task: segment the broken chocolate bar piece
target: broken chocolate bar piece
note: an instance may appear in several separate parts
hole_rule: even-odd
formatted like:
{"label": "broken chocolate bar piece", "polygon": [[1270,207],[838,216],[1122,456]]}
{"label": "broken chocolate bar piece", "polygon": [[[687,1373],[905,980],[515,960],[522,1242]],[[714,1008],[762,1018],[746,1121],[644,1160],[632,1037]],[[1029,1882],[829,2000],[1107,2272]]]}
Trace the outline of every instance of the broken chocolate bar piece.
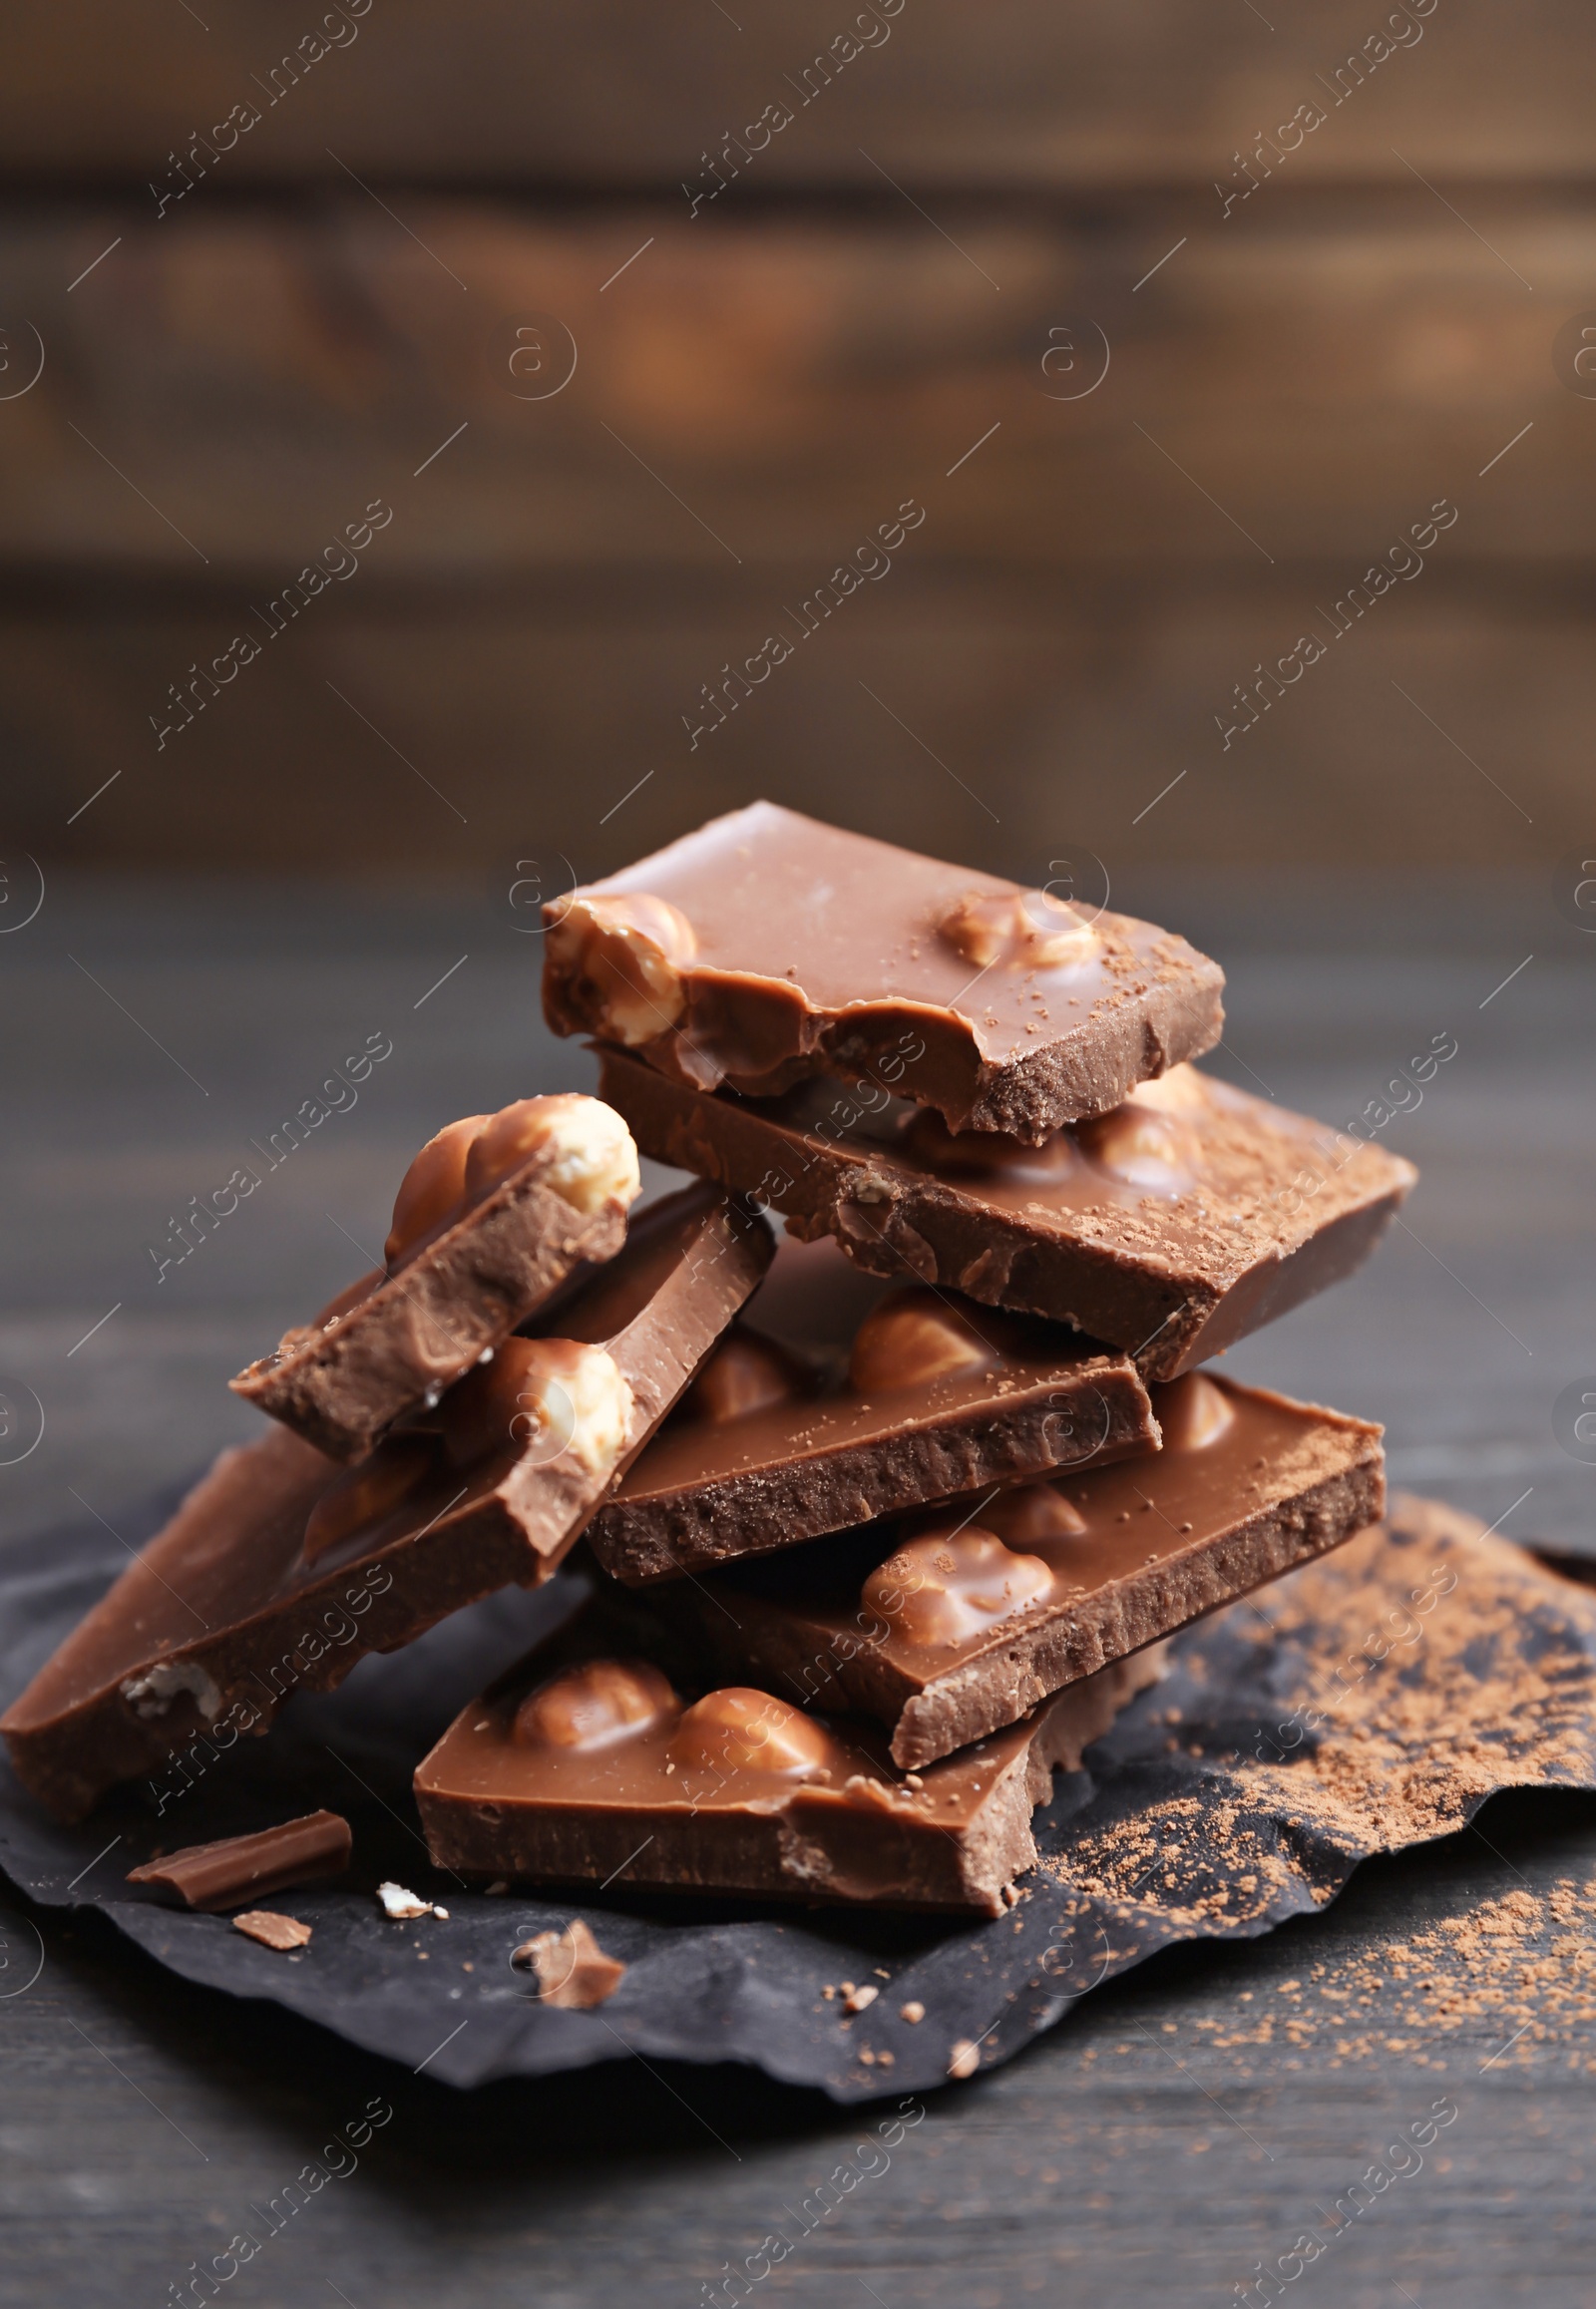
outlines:
{"label": "broken chocolate bar piece", "polygon": [[588,1274],[444,1398],[425,1426],[393,1435],[354,1468],[340,1468],[284,1426],[222,1454],[164,1529],[62,1645],[0,1722],[18,1777],[61,1817],[81,1817],[108,1787],[202,1739],[207,1751],[265,1727],[291,1691],[333,1689],[365,1652],[397,1650],[449,1614],[510,1584],[537,1585],[557,1568],[619,1466],[642,1445],[768,1268],[774,1245],[762,1220],[700,1183],[643,1212],[615,1260]]}
{"label": "broken chocolate bar piece", "polygon": [[335,1812],[321,1810],[259,1832],[189,1847],[136,1867],[126,1876],[129,1884],[157,1886],[190,1910],[216,1913],[286,1888],[341,1873],[348,1866],[352,1841],[348,1822]]}
{"label": "broken chocolate bar piece", "polygon": [[653,856],[546,906],[544,1010],[557,1033],[595,1032],[681,1083],[772,1096],[810,1075],[864,1069],[942,1113],[953,1130],[997,1130],[1037,1142],[1066,1122],[1116,1107],[1135,1085],[1211,1048],[1221,1033],[1223,972],[1182,939],[1127,917],[1075,907],[1052,895],[848,833],[763,802],[717,819]]}
{"label": "broken chocolate bar piece", "polygon": [[1005,1490],[941,1514],[866,1528],[651,1597],[715,1675],[742,1674],[799,1703],[869,1715],[891,1730],[891,1754],[906,1768],[920,1766],[1021,1718],[1046,1697],[1354,1536],[1384,1512],[1384,1462],[1378,1425],[1196,1372],[1151,1392],[1165,1441],[1155,1457]]}
{"label": "broken chocolate bar piece", "polygon": [[383,1268],[363,1278],[228,1383],[238,1393],[336,1459],[359,1460],[403,1414],[430,1403],[549,1300],[582,1262],[611,1258],[623,1241],[626,1209],[639,1191],[636,1149],[614,1111],[591,1096],[559,1094],[521,1100],[494,1115],[467,1117],[434,1136],[412,1162],[398,1193]]}
{"label": "broken chocolate bar piece", "polygon": [[1184,1066],[1141,1088],[1112,1113],[1059,1132],[1039,1148],[992,1133],[949,1134],[934,1115],[905,1105],[878,1080],[809,1084],[781,1099],[757,1101],[685,1088],[618,1050],[602,1049],[601,1094],[624,1114],[643,1153],[731,1185],[786,1216],[789,1230],[808,1239],[829,1233],[860,1266],[879,1275],[917,1278],[986,1302],[1061,1320],[1132,1354],[1147,1379],[1171,1379],[1355,1271],[1374,1249],[1417,1175],[1408,1162]]}
{"label": "broken chocolate bar piece", "polygon": [[519,1877],[557,1885],[592,1884],[1000,1913],[1004,1888],[1035,1862],[1031,1814],[1049,1798],[1053,1768],[1077,1769],[1082,1751],[1159,1670],[1147,1657],[1117,1664],[1045,1702],[1031,1717],[910,1781],[894,1766],[874,1726],[805,1714],[766,1690],[715,1689],[688,1705],[657,1667],[632,1659],[581,1656],[581,1631],[537,1652],[462,1714],[415,1772],[416,1799],[434,1863],[467,1876]]}
{"label": "broken chocolate bar piece", "polygon": [[1017,1476],[1156,1451],[1159,1437],[1144,1387],[1127,1356],[1105,1353],[1056,1326],[998,1313],[919,1285],[887,1291],[856,1329],[845,1369],[826,1385],[782,1343],[741,1324],[729,1332],[687,1394],[595,1517],[586,1536],[604,1568],[629,1585],[670,1578]]}

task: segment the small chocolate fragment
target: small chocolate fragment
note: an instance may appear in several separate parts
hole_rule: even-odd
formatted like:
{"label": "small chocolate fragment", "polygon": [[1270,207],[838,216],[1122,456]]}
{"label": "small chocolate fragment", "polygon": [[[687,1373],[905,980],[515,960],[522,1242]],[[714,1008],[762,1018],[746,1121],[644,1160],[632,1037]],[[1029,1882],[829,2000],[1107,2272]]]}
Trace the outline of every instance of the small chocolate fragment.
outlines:
{"label": "small chocolate fragment", "polygon": [[875,1727],[803,1713],[764,1689],[718,1688],[687,1704],[655,1669],[619,1659],[570,1659],[585,1639],[582,1627],[558,1636],[465,1710],[416,1771],[414,1789],[434,1862],[468,1876],[513,1876],[549,1884],[585,1883],[1001,1913],[1004,1887],[1035,1861],[1031,1814],[1049,1796],[1053,1768],[1077,1769],[1082,1752],[1159,1669],[1149,1657],[1119,1663],[1055,1696],[1025,1720],[908,1781],[893,1763]]}
{"label": "small chocolate fragment", "polygon": [[285,1952],[296,1950],[308,1944],[312,1937],[312,1927],[280,1913],[262,1910],[242,1913],[231,1920],[233,1928],[274,1951]]}
{"label": "small chocolate fragment", "polygon": [[636,1149],[612,1108],[585,1095],[559,1094],[516,1102],[496,1115],[468,1117],[436,1135],[413,1161],[400,1188],[385,1252],[386,1267],[349,1287],[308,1325],[289,1331],[275,1350],[229,1381],[230,1387],[335,1459],[358,1460],[405,1414],[431,1402],[543,1306],[582,1262],[606,1260],[621,1248],[626,1211],[639,1189]]}
{"label": "small chocolate fragment", "polygon": [[600,1049],[602,1095],[624,1114],[644,1154],[719,1180],[786,1216],[790,1232],[810,1240],[829,1233],[859,1266],[879,1276],[915,1278],[993,1304],[1059,1320],[1132,1354],[1146,1379],[1171,1379],[1354,1272],[1375,1247],[1417,1175],[1408,1162],[1182,1065],[1140,1088],[1112,1113],[1058,1132],[1038,1147],[991,1132],[948,1133],[935,1114],[907,1107],[880,1075],[805,1085],[784,1097],[757,1100],[683,1086],[617,1049]]}
{"label": "small chocolate fragment", "polygon": [[1183,940],[1129,917],[1086,913],[1052,895],[921,856],[761,802],[715,820],[653,856],[546,907],[544,1009],[557,1033],[595,1032],[681,1084],[770,1096],[811,1075],[866,1068],[912,1099],[940,1109],[955,1130],[1004,1131],[1038,1142],[1063,1123],[1114,1108],[1135,1085],[1213,1046],[1222,1028],[1222,971]]}
{"label": "small chocolate fragment", "polygon": [[[1127,1356],[1104,1353],[1072,1333],[1022,1317],[1001,1315],[950,1294],[915,1286],[888,1292],[865,1317],[852,1340],[845,1376],[821,1391],[790,1348],[744,1326],[724,1342],[681,1403],[596,1514],[586,1536],[606,1571],[630,1585],[668,1579],[1014,1477],[1152,1452],[1159,1439],[1144,1387]],[[833,1252],[840,1281],[853,1281]]]}
{"label": "small chocolate fragment", "polygon": [[801,1704],[870,1715],[889,1728],[896,1761],[917,1768],[1022,1717],[1046,1697],[1351,1537],[1384,1511],[1384,1462],[1378,1425],[1196,1372],[1151,1392],[1165,1444],[1155,1457],[1002,1490],[994,1498],[817,1542],[650,1598],[711,1674],[745,1675]]}
{"label": "small chocolate fragment", "polygon": [[365,1652],[396,1650],[451,1613],[510,1584],[536,1585],[557,1569],[615,1472],[645,1441],[768,1267],[774,1248],[766,1225],[711,1186],[697,1183],[644,1212],[615,1260],[580,1278],[534,1321],[535,1338],[516,1338],[440,1402],[426,1432],[393,1437],[364,1465],[342,1470],[282,1425],[221,1456],[164,1529],[62,1645],[0,1722],[18,1777],[60,1817],[81,1817],[105,1790],[202,1737],[213,1747],[265,1727],[292,1691],[334,1689]]}
{"label": "small chocolate fragment", "polygon": [[341,1873],[349,1864],[352,1835],[347,1821],[333,1811],[321,1810],[259,1832],[189,1847],[134,1868],[126,1879],[131,1884],[156,1886],[173,1894],[185,1908],[217,1913],[245,1900]]}
{"label": "small chocolate fragment", "polygon": [[537,1971],[540,2000],[562,2009],[586,2010],[607,2001],[619,1986],[627,1969],[624,1964],[603,1954],[587,1923],[578,1916],[562,1931],[547,1930],[522,1944],[513,1952],[512,1963]]}

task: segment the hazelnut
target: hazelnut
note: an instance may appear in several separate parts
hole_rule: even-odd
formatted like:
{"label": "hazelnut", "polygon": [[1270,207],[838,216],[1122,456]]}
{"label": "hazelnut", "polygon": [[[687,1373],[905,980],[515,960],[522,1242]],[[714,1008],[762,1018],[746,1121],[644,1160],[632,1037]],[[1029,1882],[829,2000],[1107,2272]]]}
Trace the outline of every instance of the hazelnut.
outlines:
{"label": "hazelnut", "polygon": [[541,1686],[521,1703],[515,1718],[514,1736],[526,1745],[588,1750],[601,1749],[655,1728],[679,1710],[679,1700],[659,1669],[638,1661],[595,1660],[570,1669]]}
{"label": "hazelnut", "polygon": [[678,1416],[717,1425],[723,1424],[775,1403],[796,1400],[812,1391],[812,1376],[800,1359],[778,1343],[739,1323],[732,1326],[698,1372],[682,1399]]}
{"label": "hazelnut", "polygon": [[1190,1191],[1201,1160],[1200,1143],[1191,1125],[1184,1118],[1143,1101],[1139,1093],[1108,1113],[1073,1125],[1073,1134],[1080,1150],[1093,1165],[1123,1184],[1144,1192],[1173,1198]]}
{"label": "hazelnut", "polygon": [[796,1778],[810,1775],[827,1762],[832,1744],[822,1728],[798,1710],[768,1694],[748,1688],[726,1688],[711,1693],[686,1711],[670,1742],[670,1753],[679,1763],[755,1771],[767,1775]]}
{"label": "hazelnut", "polygon": [[1077,1509],[1049,1482],[1019,1484],[1001,1491],[982,1508],[982,1523],[1011,1547],[1020,1548],[1039,1541],[1084,1536],[1088,1525]]}
{"label": "hazelnut", "polygon": [[1040,1557],[1012,1552],[994,1532],[976,1523],[960,1529],[938,1525],[901,1545],[864,1583],[861,1600],[867,1609],[882,1616],[912,1644],[957,1643],[984,1632],[1052,1592],[1052,1574]]}
{"label": "hazelnut", "polygon": [[939,934],[967,962],[982,969],[1000,963],[1023,971],[1077,965],[1095,959],[1102,945],[1098,933],[1073,908],[1042,890],[972,895],[961,900],[937,926]]}
{"label": "hazelnut", "polygon": [[903,1387],[955,1373],[976,1373],[998,1367],[1002,1356],[960,1305],[928,1286],[913,1285],[891,1291],[864,1320],[855,1337],[849,1364],[850,1384],[862,1394]]}
{"label": "hazelnut", "polygon": [[465,1193],[470,1200],[480,1199],[527,1162],[539,1160],[539,1182],[587,1216],[611,1199],[629,1205],[641,1188],[636,1148],[623,1119],[602,1101],[581,1094],[552,1094],[517,1101],[487,1120],[470,1147],[465,1164]]}
{"label": "hazelnut", "polygon": [[631,1389],[605,1348],[567,1340],[510,1339],[498,1349],[491,1364],[479,1365],[447,1395],[440,1415],[446,1452],[452,1465],[465,1468],[494,1454],[513,1451],[523,1464],[545,1465],[567,1456],[590,1475],[612,1469],[624,1446],[632,1409]]}
{"label": "hazelnut", "polygon": [[406,1255],[442,1228],[464,1203],[466,1159],[471,1143],[490,1117],[479,1115],[461,1119],[434,1135],[412,1161],[403,1177],[394,1206],[391,1229],[385,1245],[385,1258],[390,1272]]}
{"label": "hazelnut", "polygon": [[1213,1443],[1235,1423],[1235,1407],[1217,1384],[1201,1372],[1194,1372],[1149,1391],[1162,1432],[1164,1450],[1199,1450]]}
{"label": "hazelnut", "polygon": [[686,1008],[686,991],[677,965],[693,961],[697,941],[689,921],[669,902],[644,893],[595,893],[574,897],[549,924],[546,952],[549,971],[586,1024],[631,1048],[650,1041],[676,1025]]}

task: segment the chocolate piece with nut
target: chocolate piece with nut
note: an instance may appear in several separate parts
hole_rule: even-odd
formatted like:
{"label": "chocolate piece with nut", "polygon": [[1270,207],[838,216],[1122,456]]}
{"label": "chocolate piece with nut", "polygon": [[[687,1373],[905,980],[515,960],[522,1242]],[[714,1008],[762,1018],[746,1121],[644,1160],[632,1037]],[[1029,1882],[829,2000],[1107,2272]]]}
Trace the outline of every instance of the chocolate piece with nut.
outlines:
{"label": "chocolate piece with nut", "polygon": [[942,1113],[953,1130],[997,1130],[1038,1142],[1064,1123],[1114,1108],[1135,1085],[1213,1046],[1221,1033],[1223,972],[1182,939],[1134,919],[1072,905],[1061,891],[1022,886],[918,855],[760,802],[715,821],[606,880],[580,888],[546,908],[544,1011],[557,1033],[592,1032],[682,1084],[771,1096],[810,1076],[865,1068]]}
{"label": "chocolate piece with nut", "polygon": [[589,1275],[447,1394],[423,1424],[391,1436],[356,1467],[341,1468],[283,1426],[221,1456],[166,1527],[62,1645],[0,1722],[18,1777],[54,1812],[80,1818],[113,1783],[147,1771],[200,1738],[212,1748],[265,1726],[292,1691],[333,1689],[366,1652],[396,1650],[451,1613],[510,1584],[536,1585],[556,1570],[618,1469],[640,1448],[765,1273],[775,1248],[762,1220],[701,1183],[650,1207],[631,1227],[624,1251]]}
{"label": "chocolate piece with nut", "polygon": [[581,1626],[542,1649],[464,1711],[415,1772],[415,1793],[433,1861],[466,1876],[517,1877],[548,1885],[592,1884],[1000,1914],[1004,1889],[1035,1862],[1031,1815],[1049,1796],[1054,1768],[1076,1769],[1083,1750],[1159,1668],[1149,1657],[1118,1664],[1046,1702],[1025,1721],[917,1775],[899,1770],[874,1726],[804,1713],[770,1691],[743,1686],[711,1690],[690,1701],[646,1661],[589,1652]]}
{"label": "chocolate piece with nut", "polygon": [[[995,1312],[953,1295],[913,1285],[882,1294],[848,1341],[843,1366],[826,1375],[782,1341],[741,1323],[729,1332],[688,1393],[592,1521],[587,1538],[604,1568],[627,1584],[669,1579],[999,1481],[1156,1451],[1159,1435],[1144,1386],[1127,1356],[1102,1351],[1063,1328]],[[834,1280],[857,1289],[857,1280],[833,1251]]]}
{"label": "chocolate piece with nut", "polygon": [[602,1101],[574,1093],[524,1099],[491,1116],[466,1117],[437,1134],[417,1155],[400,1186],[382,1269],[364,1277],[229,1383],[238,1392],[335,1459],[358,1460],[405,1414],[437,1401],[442,1392],[549,1301],[583,1262],[608,1259],[621,1247],[626,1209],[640,1191],[636,1151],[624,1124]]}
{"label": "chocolate piece with nut", "polygon": [[789,1231],[808,1240],[829,1234],[861,1268],[881,1276],[917,1279],[982,1301],[1057,1319],[1130,1353],[1147,1379],[1171,1379],[1356,1271],[1377,1245],[1417,1176],[1410,1163],[1183,1065],[1142,1086],[1110,1114],[1060,1130],[1038,1147],[992,1132],[949,1133],[935,1113],[909,1106],[879,1077],[810,1083],[779,1099],[748,1099],[684,1086],[617,1050],[602,1049],[600,1090],[625,1116],[643,1153],[717,1179],[786,1216]]}
{"label": "chocolate piece with nut", "polygon": [[923,1765],[1023,1717],[1047,1697],[1356,1535],[1384,1512],[1384,1463],[1379,1426],[1267,1391],[1193,1374],[1151,1391],[1164,1445],[1155,1457],[1004,1489],[939,1514],[872,1526],[659,1594],[655,1606],[694,1642],[707,1672],[743,1675],[802,1705],[867,1714],[888,1729],[893,1756],[905,1768]]}

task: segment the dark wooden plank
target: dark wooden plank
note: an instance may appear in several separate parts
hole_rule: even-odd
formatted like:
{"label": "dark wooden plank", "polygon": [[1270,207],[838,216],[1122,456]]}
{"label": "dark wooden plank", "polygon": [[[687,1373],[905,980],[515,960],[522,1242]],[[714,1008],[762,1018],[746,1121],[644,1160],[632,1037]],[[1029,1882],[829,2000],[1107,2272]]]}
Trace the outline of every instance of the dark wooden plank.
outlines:
{"label": "dark wooden plank", "polygon": [[335,48],[310,64],[323,12],[286,14],[269,0],[215,0],[210,9],[152,11],[137,0],[36,1],[18,14],[0,106],[0,151],[9,174],[91,172],[165,184],[170,150],[254,105],[263,117],[208,167],[228,183],[329,177],[328,146],[355,172],[437,181],[698,182],[703,156],[783,105],[794,115],[742,169],[748,187],[877,182],[861,144],[892,174],[924,186],[1181,181],[1203,188],[1230,172],[1237,147],[1318,104],[1328,116],[1283,166],[1299,176],[1392,178],[1394,141],[1428,175],[1586,174],[1591,53],[1588,18],[1572,0],[1522,0],[1508,36],[1489,0],[1427,0],[1390,30],[1388,8],[1334,0],[1306,15],[1155,0],[1133,11],[1003,0],[977,12],[944,0],[882,0],[851,63],[845,60],[860,10],[816,0],[662,14],[639,0],[522,9],[494,0],[444,19],[417,0],[346,8]]}
{"label": "dark wooden plank", "polygon": [[[1580,205],[1478,194],[1474,221],[1536,285],[1530,296],[1507,265],[1417,187],[1417,206],[1293,210],[1196,232],[1139,291],[1137,277],[1187,229],[1170,203],[1090,229],[1061,220],[952,218],[972,262],[906,208],[900,221],[767,221],[702,231],[647,205],[564,222],[512,205],[417,196],[405,206],[425,249],[355,191],[310,210],[208,208],[159,225],[114,207],[44,208],[8,228],[9,374],[22,382],[46,350],[39,383],[0,406],[0,571],[231,577],[273,590],[379,497],[399,515],[364,563],[358,589],[631,565],[731,575],[778,563],[807,590],[912,498],[930,512],[905,559],[1106,568],[1182,562],[1250,571],[1301,559],[1343,559],[1349,583],[1443,497],[1463,510],[1435,559],[1587,560],[1596,526],[1596,466],[1586,453],[1593,404],[1560,385],[1550,358],[1556,329],[1591,293],[1596,223]],[[517,379],[506,327],[541,327],[544,368]],[[1531,422],[1533,429],[1481,480],[1480,471]]]}
{"label": "dark wooden plank", "polygon": [[[700,690],[781,622],[802,575],[767,571],[745,596],[666,584],[520,600],[477,592],[388,612],[356,586],[311,608],[222,687],[186,672],[257,627],[243,595],[176,603],[159,613],[101,604],[92,617],[14,613],[0,635],[14,780],[5,835],[49,862],[129,861],[151,868],[420,869],[508,891],[529,856],[591,876],[757,792],[1044,882],[1069,844],[1086,844],[1119,871],[1149,860],[1355,865],[1373,856],[1442,864],[1545,863],[1589,835],[1584,733],[1596,708],[1586,597],[1488,571],[1457,586],[1438,572],[1370,613],[1244,727],[1233,689],[1324,618],[1335,573],[1294,568],[1218,595],[1193,578],[1146,591],[905,572],[840,610],[715,725]],[[171,702],[175,680],[198,692],[192,723]]]}

